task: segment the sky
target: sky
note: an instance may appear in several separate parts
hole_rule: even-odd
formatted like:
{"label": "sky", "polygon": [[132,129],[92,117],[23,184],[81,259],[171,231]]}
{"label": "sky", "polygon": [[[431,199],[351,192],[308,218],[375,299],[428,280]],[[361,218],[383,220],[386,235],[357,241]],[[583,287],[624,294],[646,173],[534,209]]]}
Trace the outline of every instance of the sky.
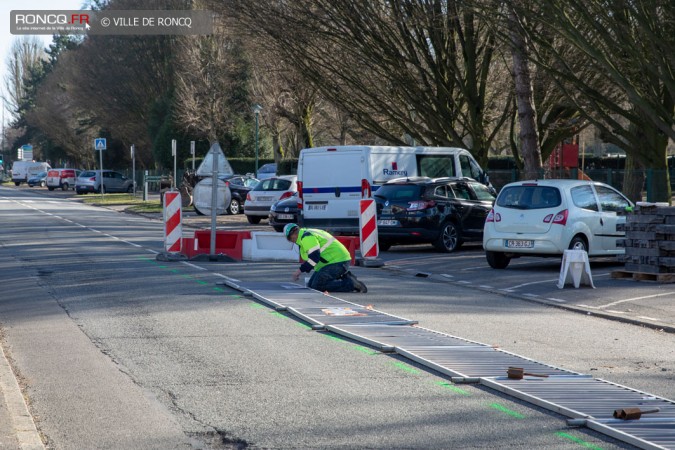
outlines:
{"label": "sky", "polygon": [[[4,83],[6,71],[7,60],[11,46],[15,39],[22,38],[19,36],[10,34],[10,11],[15,10],[80,10],[85,0],[0,0],[0,85],[4,91]],[[50,35],[36,36],[44,42],[44,47],[48,47],[52,39]],[[5,122],[9,121],[8,113],[5,113]]]}

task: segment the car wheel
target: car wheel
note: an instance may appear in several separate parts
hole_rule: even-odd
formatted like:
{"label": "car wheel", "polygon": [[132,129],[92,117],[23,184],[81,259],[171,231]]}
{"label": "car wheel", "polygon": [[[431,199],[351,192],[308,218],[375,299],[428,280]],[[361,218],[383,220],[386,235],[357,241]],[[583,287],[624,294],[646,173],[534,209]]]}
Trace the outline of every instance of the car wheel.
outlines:
{"label": "car wheel", "polygon": [[247,219],[250,224],[259,224],[262,218],[263,217],[257,216],[246,215]]}
{"label": "car wheel", "polygon": [[63,183],[62,185],[62,189],[63,191],[67,191],[69,188],[69,184],[67,183]]}
{"label": "car wheel", "polygon": [[571,250],[582,250],[588,252],[588,245],[586,242],[585,238],[579,235],[576,235],[571,241],[568,248]]}
{"label": "car wheel", "polygon": [[40,187],[44,187],[46,186],[46,182],[45,181],[41,181],[40,183]]}
{"label": "car wheel", "polygon": [[132,192],[133,194],[134,188],[133,190],[133,185],[131,185],[127,188],[126,192],[131,194]]}
{"label": "car wheel", "polygon": [[55,188],[50,186],[49,188],[48,186],[48,189],[49,191],[53,191]]}
{"label": "car wheel", "polygon": [[489,265],[494,269],[505,269],[509,265],[511,258],[506,255],[506,254],[502,252],[486,251],[486,258]]}
{"label": "car wheel", "polygon": [[19,182],[14,182],[15,186],[18,186],[16,187],[20,186],[21,183]]}
{"label": "car wheel", "polygon": [[434,247],[440,251],[449,253],[455,251],[460,247],[462,243],[459,237],[459,231],[455,224],[451,222],[447,222],[442,225],[441,232],[437,240],[433,243]]}
{"label": "car wheel", "polygon": [[234,198],[232,198],[228,210],[227,208],[227,213],[233,215],[239,214],[240,210],[240,204],[238,199]]}

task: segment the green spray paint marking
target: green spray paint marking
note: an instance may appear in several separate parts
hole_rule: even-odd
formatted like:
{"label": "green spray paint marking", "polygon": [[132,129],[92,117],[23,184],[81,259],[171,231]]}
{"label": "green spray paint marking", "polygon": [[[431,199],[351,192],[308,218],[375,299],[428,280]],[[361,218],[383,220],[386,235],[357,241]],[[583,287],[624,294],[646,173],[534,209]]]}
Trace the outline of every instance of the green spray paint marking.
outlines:
{"label": "green spray paint marking", "polygon": [[176,273],[180,273],[180,271],[176,269],[172,269],[171,271],[170,269],[170,272],[178,274]]}
{"label": "green spray paint marking", "polygon": [[507,408],[501,405],[496,403],[493,403],[489,406],[506,414],[515,418],[522,419],[526,417],[522,414]]}
{"label": "green spray paint marking", "polygon": [[168,268],[168,266],[160,265],[157,267],[164,269]]}
{"label": "green spray paint marking", "polygon": [[214,287],[213,290],[219,292],[224,292],[224,290],[223,289],[218,287]]}
{"label": "green spray paint marking", "polygon": [[182,274],[181,277],[189,279],[192,278],[192,275],[184,274]]}
{"label": "green spray paint marking", "polygon": [[378,355],[380,352],[366,347],[357,345],[355,348],[356,350],[360,351],[369,355]]}
{"label": "green spray paint marking", "polygon": [[279,312],[275,311],[274,310],[271,314],[277,317],[284,318],[288,318],[287,316]]}
{"label": "green spray paint marking", "polygon": [[308,325],[304,323],[300,322],[295,322],[298,326],[302,327],[308,330],[312,330],[311,326]]}
{"label": "green spray paint marking", "polygon": [[602,448],[576,437],[564,432],[557,432],[556,435],[565,439],[571,440],[572,441],[584,447],[594,450],[602,450]]}
{"label": "green spray paint marking", "polygon": [[198,280],[196,280],[197,283],[201,285],[207,285],[211,283],[209,283],[204,281]]}
{"label": "green spray paint marking", "polygon": [[268,309],[265,306],[258,303],[251,303],[248,305],[252,308],[259,309]]}
{"label": "green spray paint marking", "polygon": [[469,396],[472,394],[471,393],[453,385],[449,383],[441,381],[437,381],[436,384],[442,387],[452,391],[463,395]]}
{"label": "green spray paint marking", "polygon": [[414,375],[420,374],[420,371],[404,363],[396,361],[389,363],[396,367],[411,374],[416,374]]}

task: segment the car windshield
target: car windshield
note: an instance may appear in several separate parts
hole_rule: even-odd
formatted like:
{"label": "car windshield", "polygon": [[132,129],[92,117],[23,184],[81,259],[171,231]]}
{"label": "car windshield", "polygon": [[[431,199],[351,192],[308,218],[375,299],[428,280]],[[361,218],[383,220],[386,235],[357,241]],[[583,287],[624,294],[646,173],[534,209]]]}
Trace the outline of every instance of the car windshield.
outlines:
{"label": "car windshield", "polygon": [[542,209],[560,206],[561,202],[561,197],[560,192],[557,188],[549,186],[527,185],[517,185],[504,188],[500,193],[497,200],[497,205],[501,207],[520,209]]}
{"label": "car windshield", "polygon": [[97,174],[93,171],[86,171],[81,173],[80,177],[93,177]]}
{"label": "car windshield", "polygon": [[421,194],[421,187],[413,184],[393,184],[391,185],[384,185],[379,188],[373,196],[395,201],[410,201],[419,199]]}
{"label": "car windshield", "polygon": [[486,186],[480,183],[470,182],[469,184],[474,192],[478,200],[485,201],[494,201],[494,196]]}
{"label": "car windshield", "polygon": [[290,189],[292,184],[291,180],[275,178],[264,180],[262,181],[252,190],[257,191],[285,191]]}

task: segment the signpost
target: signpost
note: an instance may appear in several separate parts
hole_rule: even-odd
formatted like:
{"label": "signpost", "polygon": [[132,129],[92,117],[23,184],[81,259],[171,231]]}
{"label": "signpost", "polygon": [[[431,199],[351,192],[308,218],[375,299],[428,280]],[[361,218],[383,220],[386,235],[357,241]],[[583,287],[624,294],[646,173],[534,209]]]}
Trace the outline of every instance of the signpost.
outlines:
{"label": "signpost", "polygon": [[94,143],[94,147],[96,151],[99,151],[99,158],[101,175],[100,186],[100,191],[103,198],[105,188],[104,187],[103,174],[102,155],[102,151],[107,149],[106,138],[95,138]]}
{"label": "signpost", "polygon": [[135,145],[132,144],[130,148],[132,163],[132,172],[133,192],[133,196],[135,197],[136,184],[135,169]]}
{"label": "signpost", "polygon": [[176,189],[177,187],[177,165],[176,161],[177,157],[177,141],[176,139],[172,139],[172,155],[174,159],[174,167],[172,181],[172,189]]}

